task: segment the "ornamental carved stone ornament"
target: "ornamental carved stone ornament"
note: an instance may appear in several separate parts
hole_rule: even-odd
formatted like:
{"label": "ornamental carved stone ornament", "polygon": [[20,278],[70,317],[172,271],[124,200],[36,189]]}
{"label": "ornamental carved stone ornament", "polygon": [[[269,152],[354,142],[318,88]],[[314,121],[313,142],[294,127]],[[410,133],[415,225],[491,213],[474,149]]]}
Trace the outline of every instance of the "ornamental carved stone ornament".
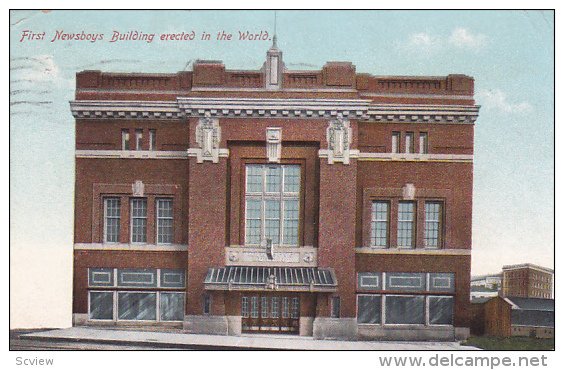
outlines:
{"label": "ornamental carved stone ornament", "polygon": [[266,141],[267,157],[269,162],[273,162],[278,163],[280,162],[281,155],[282,129],[280,128],[267,128],[266,135]]}
{"label": "ornamental carved stone ornament", "polygon": [[219,148],[221,133],[221,129],[219,125],[219,120],[216,118],[211,118],[209,112],[206,112],[205,117],[201,118],[196,128],[196,141],[200,147],[200,150],[196,152],[197,160],[198,163],[202,163],[205,161],[211,161],[214,163],[219,163]]}
{"label": "ornamental carved stone ornament", "polygon": [[350,121],[339,114],[336,119],[329,121],[329,125],[327,129],[327,133],[328,151],[327,156],[329,164],[338,163],[349,164],[350,156],[350,146],[352,133],[352,129],[350,127]]}

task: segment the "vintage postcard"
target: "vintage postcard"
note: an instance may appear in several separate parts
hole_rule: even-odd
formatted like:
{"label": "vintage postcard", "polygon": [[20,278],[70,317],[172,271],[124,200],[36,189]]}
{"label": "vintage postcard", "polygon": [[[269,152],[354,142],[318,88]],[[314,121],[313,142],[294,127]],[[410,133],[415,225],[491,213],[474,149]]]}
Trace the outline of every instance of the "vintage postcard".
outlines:
{"label": "vintage postcard", "polygon": [[[116,349],[420,350],[443,351],[483,349],[554,350],[554,10],[228,10],[10,10],[10,349]],[[19,358],[24,366],[41,359],[30,356]]]}

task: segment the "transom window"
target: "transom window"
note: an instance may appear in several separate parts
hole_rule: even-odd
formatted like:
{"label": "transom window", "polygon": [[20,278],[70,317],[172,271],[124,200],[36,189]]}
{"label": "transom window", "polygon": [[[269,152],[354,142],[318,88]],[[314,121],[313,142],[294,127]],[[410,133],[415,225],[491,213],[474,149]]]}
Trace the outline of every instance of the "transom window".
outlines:
{"label": "transom window", "polygon": [[415,203],[410,201],[411,202],[399,202],[398,207],[398,220],[397,237],[398,247],[413,247],[414,243],[414,233],[415,229],[414,225],[415,221]]}
{"label": "transom window", "polygon": [[388,241],[388,229],[389,207],[389,202],[383,201],[374,201],[372,204],[371,234],[371,247],[387,247]]}
{"label": "transom window", "polygon": [[245,217],[245,245],[263,245],[269,240],[274,245],[298,246],[299,209],[300,178],[300,165],[246,165],[246,191],[245,200],[246,204]]}

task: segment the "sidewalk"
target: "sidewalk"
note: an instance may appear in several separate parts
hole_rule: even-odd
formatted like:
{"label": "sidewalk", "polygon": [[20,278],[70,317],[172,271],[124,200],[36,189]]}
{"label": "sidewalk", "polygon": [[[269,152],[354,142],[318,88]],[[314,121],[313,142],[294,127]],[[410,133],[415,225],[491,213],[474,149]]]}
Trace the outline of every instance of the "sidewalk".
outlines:
{"label": "sidewalk", "polygon": [[310,337],[257,334],[259,335],[224,336],[147,331],[122,330],[81,327],[72,327],[72,328],[52,330],[21,335],[21,338],[40,340],[99,343],[104,344],[139,345],[150,347],[213,350],[247,350],[251,349],[274,350],[432,350],[436,351],[447,350],[476,350],[476,347],[463,346],[456,342],[401,342],[316,340]]}

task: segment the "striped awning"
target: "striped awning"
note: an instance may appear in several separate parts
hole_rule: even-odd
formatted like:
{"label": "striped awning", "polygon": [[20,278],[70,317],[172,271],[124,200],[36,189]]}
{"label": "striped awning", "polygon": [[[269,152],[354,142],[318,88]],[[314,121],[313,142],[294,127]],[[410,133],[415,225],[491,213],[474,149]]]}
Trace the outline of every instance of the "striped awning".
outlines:
{"label": "striped awning", "polygon": [[210,290],[263,290],[286,291],[331,292],[336,291],[337,281],[334,271],[329,268],[303,267],[261,267],[239,266],[228,266],[219,268],[209,268],[204,283],[205,289]]}

